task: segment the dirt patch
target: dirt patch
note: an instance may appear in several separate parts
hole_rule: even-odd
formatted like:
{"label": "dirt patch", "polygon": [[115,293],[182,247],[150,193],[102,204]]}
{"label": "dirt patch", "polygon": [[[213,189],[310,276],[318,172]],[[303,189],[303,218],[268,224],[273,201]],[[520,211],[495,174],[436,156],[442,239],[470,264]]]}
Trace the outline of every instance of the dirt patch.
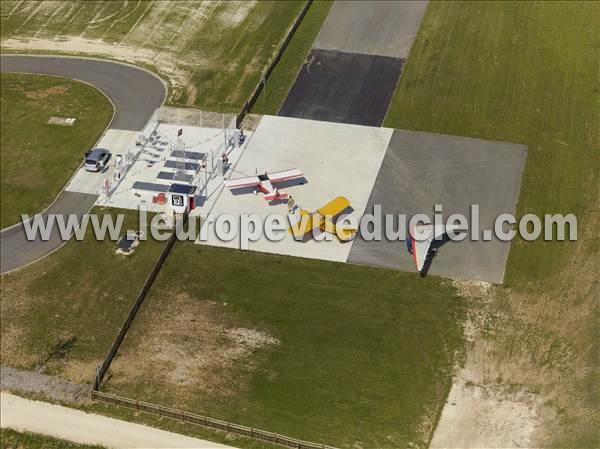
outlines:
{"label": "dirt patch", "polygon": [[[269,41],[258,46],[244,45],[246,35],[259,30],[269,18],[269,11],[278,10],[255,0],[172,2],[167,1],[145,2],[115,10],[94,3],[88,7],[78,4],[52,5],[53,12],[43,10],[52,2],[41,4],[42,8],[32,9],[30,19],[4,36],[1,43],[2,49],[17,51],[37,51],[88,55],[108,58],[148,67],[169,82],[170,100],[185,105],[195,105],[207,108],[211,106],[216,107],[224,100],[217,91],[230,92],[241,86],[246,92],[251,79],[259,73],[266,58],[270,58],[280,38],[267,33]],[[193,75],[204,70],[210,79],[195,80]],[[257,55],[257,60],[249,62],[248,52]],[[237,54],[243,62],[245,69],[241,73]],[[10,13],[3,17],[3,25],[9,21]],[[241,94],[242,100],[250,93]],[[95,15],[89,8],[97,10]]]}
{"label": "dirt patch", "polygon": [[123,346],[111,369],[114,384],[128,384],[161,385],[170,398],[174,396],[183,400],[191,394],[198,395],[200,391],[207,394],[218,393],[226,396],[236,392],[240,382],[230,382],[236,374],[237,363],[243,362],[245,368],[252,369],[254,362],[251,357],[255,351],[265,346],[279,344],[276,339],[262,331],[234,326],[218,304],[194,298],[184,293],[179,293],[166,300],[155,300],[147,305],[146,313],[138,319],[137,332],[131,336],[130,343]]}
{"label": "dirt patch", "polygon": [[65,85],[57,85],[59,86],[54,86],[44,89],[37,90],[33,91],[25,91],[24,94],[27,98],[32,99],[41,99],[46,98],[52,95],[62,94],[68,91],[69,87]]}
{"label": "dirt patch", "polygon": [[[173,98],[178,98],[184,89],[188,98],[185,104],[194,105],[198,94],[197,88],[191,80],[193,73],[201,67],[217,69],[224,64],[221,58],[203,50],[190,51],[199,37],[212,33],[217,23],[221,32],[240,27],[256,5],[256,1],[216,2],[206,1],[188,8],[185,3],[157,2],[150,6],[145,14],[117,41],[107,40],[106,34],[99,38],[88,37],[98,33],[94,30],[98,27],[110,29],[109,23],[113,19],[109,16],[96,18],[88,22],[87,29],[93,31],[90,35],[85,32],[75,35],[68,35],[68,29],[63,29],[59,34],[47,36],[37,33],[30,35],[25,31],[2,41],[2,48],[19,51],[41,51],[98,56],[151,67],[169,81]],[[118,20],[125,20],[125,15]]]}
{"label": "dirt patch", "polygon": [[524,387],[507,384],[501,377],[486,370],[485,357],[485,333],[490,323],[494,289],[493,285],[483,282],[461,281],[452,282],[458,293],[470,303],[470,314],[464,325],[464,333],[468,348],[465,366],[461,368],[457,367],[457,372],[430,445],[431,448],[487,448],[532,447],[535,432],[540,426],[538,411],[541,398]]}
{"label": "dirt patch", "polygon": [[458,374],[452,387],[437,428],[429,448],[486,448],[533,447],[533,437],[539,425],[537,412],[538,396],[523,388],[513,392],[499,384],[476,384],[470,380],[477,375],[466,368]]}
{"label": "dirt patch", "polygon": [[116,46],[98,39],[88,39],[77,36],[62,36],[56,39],[36,38],[13,38],[2,41],[2,47],[7,49],[16,50],[35,50],[72,53],[86,53],[107,56],[111,56],[117,59],[145,60],[150,61],[154,58],[151,51],[125,45]]}
{"label": "dirt patch", "polygon": [[[104,360],[100,359],[85,361],[70,359],[62,364],[61,362],[59,369],[62,374],[62,376],[76,383],[82,383],[91,382],[95,375],[97,367],[99,367]],[[53,369],[57,369],[55,366]]]}
{"label": "dirt patch", "polygon": [[2,47],[13,50],[36,51],[44,51],[56,53],[83,54],[114,59],[125,62],[137,64],[155,66],[159,73],[168,77],[170,83],[173,88],[180,89],[188,84],[190,76],[185,70],[181,70],[177,65],[177,58],[169,54],[162,55],[160,59],[156,59],[156,54],[153,50],[123,44],[115,45],[103,41],[99,39],[88,39],[77,36],[62,36],[56,39],[33,38],[29,39],[23,38],[13,38],[2,41]]}
{"label": "dirt patch", "polygon": [[432,440],[432,447],[543,447],[562,440],[569,441],[580,437],[581,432],[593,427],[600,413],[593,401],[589,401],[592,378],[589,373],[597,372],[597,350],[590,335],[594,330],[594,315],[597,311],[596,299],[600,293],[597,253],[590,252],[591,229],[597,229],[598,218],[593,216],[579,222],[579,241],[571,243],[570,258],[563,270],[552,278],[513,287],[493,286],[475,283],[455,283],[457,290],[469,303],[470,316],[464,330],[468,341],[464,366],[459,369]]}
{"label": "dirt patch", "polygon": [[186,86],[187,98],[186,105],[188,106],[192,106],[195,104],[196,100],[198,94],[196,86],[195,86],[191,83]]}

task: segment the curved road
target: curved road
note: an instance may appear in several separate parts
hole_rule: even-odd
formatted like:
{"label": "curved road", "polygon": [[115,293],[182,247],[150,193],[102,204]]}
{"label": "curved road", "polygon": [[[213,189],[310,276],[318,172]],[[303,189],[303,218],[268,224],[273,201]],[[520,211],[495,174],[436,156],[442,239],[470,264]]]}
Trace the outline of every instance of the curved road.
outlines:
{"label": "curved road", "polygon": [[[0,55],[0,71],[29,73],[62,76],[86,82],[95,86],[109,97],[115,107],[115,115],[107,130],[141,131],[155,109],[161,106],[166,97],[166,87],[160,78],[148,71],[130,65],[95,59],[53,56]],[[25,236],[23,224],[1,230],[0,235],[0,273],[5,273],[33,262],[55,251],[65,243],[55,231],[47,242],[40,239],[28,241]],[[97,199],[97,195],[77,192],[63,191],[43,214],[74,214],[81,216],[90,210]],[[82,147],[82,153],[89,149]]]}

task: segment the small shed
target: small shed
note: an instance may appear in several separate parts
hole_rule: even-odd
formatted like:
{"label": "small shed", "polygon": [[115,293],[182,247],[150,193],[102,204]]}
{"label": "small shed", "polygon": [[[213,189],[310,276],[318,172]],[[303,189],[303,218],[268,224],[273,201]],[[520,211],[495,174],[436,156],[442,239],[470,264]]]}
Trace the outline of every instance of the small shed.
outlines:
{"label": "small shed", "polygon": [[198,187],[186,184],[176,184],[171,184],[167,193],[168,205],[175,213],[182,214],[190,211],[195,208],[195,194]]}

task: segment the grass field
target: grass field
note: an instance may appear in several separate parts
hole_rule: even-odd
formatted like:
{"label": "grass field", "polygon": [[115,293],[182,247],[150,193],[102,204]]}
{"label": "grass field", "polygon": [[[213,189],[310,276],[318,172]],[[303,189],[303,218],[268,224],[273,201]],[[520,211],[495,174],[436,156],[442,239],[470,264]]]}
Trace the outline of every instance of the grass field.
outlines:
{"label": "grass field", "polygon": [[168,101],[172,104],[192,106],[222,112],[238,111],[249,96],[265,68],[275,53],[279,43],[303,6],[303,1],[146,1],[28,1],[1,1],[1,43],[3,51],[47,51],[97,55],[144,65],[156,71],[168,81],[171,87]]}
{"label": "grass field", "polygon": [[2,428],[0,432],[1,445],[2,449],[101,449],[103,446],[95,445],[86,445],[74,443],[52,437],[26,432],[18,432],[12,429]]}
{"label": "grass field", "polygon": [[293,37],[284,54],[272,74],[263,92],[254,106],[252,113],[276,115],[287,95],[315,39],[333,4],[331,0],[322,0],[313,3]]}
{"label": "grass field", "polygon": [[[107,387],[113,391],[299,437],[338,445],[376,447],[426,446],[451,383],[450,373],[462,346],[463,301],[448,282],[388,271],[177,244],[113,366]],[[491,287],[489,299],[469,301],[472,309],[463,313],[485,315],[484,337],[468,346],[465,363],[480,370],[482,380],[513,390],[524,388],[540,397],[538,414],[544,423],[537,436],[539,446],[596,447],[600,401],[598,395],[598,271],[600,267],[598,176],[600,167],[598,61],[599,47],[599,3],[431,2],[386,119],[385,126],[525,143],[529,150],[518,209],[520,213],[576,213],[579,224],[578,243],[513,242],[504,286]],[[159,247],[145,242],[131,259],[116,260],[110,243],[89,242],[69,245],[56,254],[12,276],[2,276],[2,315],[13,319],[2,321],[2,359],[13,366],[31,368],[50,353],[49,372],[85,381],[105,353]],[[101,54],[106,43],[118,42],[116,55],[124,58],[137,51],[140,63],[156,65],[172,79],[171,101],[210,108],[234,108],[260,72],[253,63],[269,53],[269,44],[257,51],[250,39],[232,45],[230,33],[217,45],[211,58],[203,44],[211,42],[199,22],[219,18],[219,12],[186,14],[179,3],[169,14],[158,15],[163,4],[147,3],[145,10],[117,21],[99,20],[124,3],[90,4],[89,11],[74,3],[54,17],[44,5],[2,2],[2,47],[29,46],[33,49],[67,29],[66,46]],[[172,41],[162,53],[152,32],[147,42],[135,43],[158,19],[173,27],[178,16],[182,30],[201,33],[184,50]],[[290,8],[262,1],[253,7],[279,11],[281,20],[267,31],[252,11],[236,26],[236,39],[251,32],[273,35],[293,19]],[[240,66],[215,64],[216,55],[239,53],[257,56],[240,78]],[[271,85],[275,97],[285,91],[295,63],[289,62]],[[187,56],[209,62],[196,73],[170,55]],[[298,41],[289,57],[300,61],[307,41]],[[272,112],[278,103],[268,95],[259,109]],[[233,15],[234,2],[214,4]],[[312,37],[315,29],[301,31]]]}
{"label": "grass field", "polygon": [[[112,117],[113,109],[107,98],[95,88],[82,83],[63,78],[3,73],[0,78],[1,95],[0,158],[0,184],[1,188],[0,203],[1,228],[17,223],[22,213],[31,214],[39,212],[51,203],[69,179],[82,160],[84,150],[91,148],[100,136]],[[73,127],[67,127],[46,124],[50,116],[77,118]]]}
{"label": "grass field", "polygon": [[600,5],[596,2],[432,2],[429,7],[385,122],[385,126],[517,142],[528,145],[528,156],[518,207],[519,214],[574,213],[578,219],[578,243],[513,241],[509,259],[505,286],[495,288],[488,313],[495,325],[486,339],[476,344],[470,353],[480,367],[485,367],[487,380],[502,379],[502,383],[511,387],[524,386],[542,396],[545,431],[538,444],[560,447],[592,447],[598,444],[597,425],[600,407],[598,391],[598,312],[600,248],[597,232],[599,225],[600,119],[599,70],[600,40],[599,33]]}
{"label": "grass field", "polygon": [[111,368],[112,378],[104,387],[114,392],[292,436],[342,447],[389,447],[426,446],[451,382],[451,374],[462,344],[462,302],[450,285],[435,277],[424,279],[400,272],[294,258],[182,244],[176,245]]}
{"label": "grass field", "polygon": [[[115,243],[110,241],[96,241],[90,228],[84,241],[70,241],[59,251],[36,263],[1,278],[0,327],[2,337],[0,343],[2,363],[16,368],[33,369],[44,364],[47,374],[56,374],[78,382],[91,382],[99,362],[104,358],[163,244],[153,241],[142,242],[131,256],[114,255]],[[137,229],[137,215],[127,211],[123,229]],[[123,212],[115,210],[95,208],[93,212],[101,214]]]}

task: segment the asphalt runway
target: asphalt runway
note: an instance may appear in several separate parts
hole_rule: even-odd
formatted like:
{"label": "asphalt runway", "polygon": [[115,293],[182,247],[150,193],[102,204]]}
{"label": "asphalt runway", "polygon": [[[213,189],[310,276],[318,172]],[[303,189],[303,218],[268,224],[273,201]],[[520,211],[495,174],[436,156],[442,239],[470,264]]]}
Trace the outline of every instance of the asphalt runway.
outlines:
{"label": "asphalt runway", "polygon": [[[109,127],[112,130],[140,131],[155,110],[162,105],[166,96],[166,88],[160,78],[148,71],[129,65],[100,60],[81,58],[44,56],[0,55],[0,67],[2,72],[19,72],[63,76],[92,84],[106,94],[114,104],[115,115]],[[55,231],[48,241],[37,240],[27,241],[22,224],[4,229],[0,233],[0,272],[4,273],[26,265],[48,255],[59,248],[65,243]],[[43,214],[74,214],[80,217],[92,207],[96,200],[96,195],[63,191]],[[89,149],[81,148],[82,154]]]}
{"label": "asphalt runway", "polygon": [[385,56],[406,59],[420,26],[421,21],[427,7],[427,1],[336,1],[333,6],[317,37],[313,49],[332,50],[354,53]]}
{"label": "asphalt runway", "polygon": [[389,57],[348,53],[325,50],[312,50],[308,57],[278,114],[283,116],[334,122],[374,126],[381,126],[403,65],[403,60]]}
{"label": "asphalt runway", "polygon": [[336,1],[326,19],[313,45],[311,52],[299,73],[278,115],[283,116],[370,126],[381,126],[403,67],[419,28],[427,6],[427,1]]}
{"label": "asphalt runway", "polygon": [[[525,145],[400,130],[395,130],[392,136],[364,213],[372,213],[375,204],[381,205],[382,213],[405,214],[409,218],[416,213],[424,213],[433,218],[435,204],[442,204],[444,221],[450,214],[460,213],[469,218],[470,204],[478,204],[480,208],[480,230],[488,229],[493,231],[494,220],[499,214],[506,213],[514,214],[527,152]],[[510,244],[494,238],[490,241],[470,241],[468,237],[460,242],[449,242],[441,246],[439,253],[433,260],[428,273],[452,277],[499,283],[503,281]],[[411,271],[416,271],[412,257],[407,253],[405,241],[368,241],[358,238],[354,241],[347,262]]]}

